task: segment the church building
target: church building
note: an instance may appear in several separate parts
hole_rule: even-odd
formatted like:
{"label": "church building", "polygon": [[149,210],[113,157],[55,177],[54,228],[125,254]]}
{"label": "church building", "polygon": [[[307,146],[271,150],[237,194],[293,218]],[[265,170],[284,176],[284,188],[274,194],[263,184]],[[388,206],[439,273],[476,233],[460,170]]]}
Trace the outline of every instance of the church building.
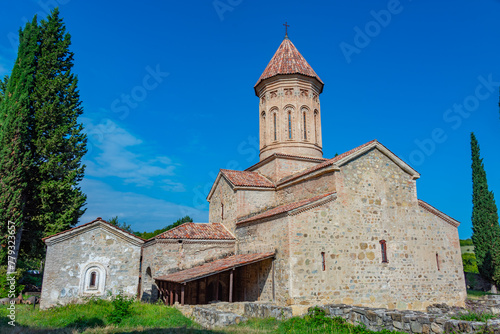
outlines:
{"label": "church building", "polygon": [[466,294],[458,232],[459,222],[418,198],[416,186],[419,173],[379,142],[372,140],[333,158],[323,158],[320,95],[325,84],[286,36],[254,87],[259,103],[254,117],[259,117],[260,161],[243,171],[221,169],[209,193],[209,223],[186,223],[146,241],[131,235],[100,219],[45,239],[47,254],[42,293],[42,308],[74,301],[90,295],[101,296],[121,290],[147,301],[161,300],[167,304],[203,304],[215,301],[262,301],[285,305],[310,305],[338,303],[395,309],[423,310],[434,302],[463,307]]}

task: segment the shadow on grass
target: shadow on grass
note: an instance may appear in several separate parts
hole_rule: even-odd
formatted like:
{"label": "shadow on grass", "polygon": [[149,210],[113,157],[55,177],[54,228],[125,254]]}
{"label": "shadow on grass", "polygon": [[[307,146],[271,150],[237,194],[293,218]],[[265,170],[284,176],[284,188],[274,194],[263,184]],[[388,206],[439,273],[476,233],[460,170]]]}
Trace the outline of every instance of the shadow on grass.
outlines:
{"label": "shadow on grass", "polygon": [[[18,325],[14,326],[0,326],[0,333],[11,334],[29,334],[33,333],[38,334],[70,334],[87,332],[92,333],[109,333],[132,334],[158,334],[163,333],[186,334],[226,334],[223,332],[204,329],[176,328],[154,328],[138,330],[123,328],[104,327],[104,324],[100,325],[97,323],[102,323],[102,320],[97,318],[76,321],[64,328],[54,329],[37,329]],[[90,325],[85,325],[84,322],[86,322]]]}

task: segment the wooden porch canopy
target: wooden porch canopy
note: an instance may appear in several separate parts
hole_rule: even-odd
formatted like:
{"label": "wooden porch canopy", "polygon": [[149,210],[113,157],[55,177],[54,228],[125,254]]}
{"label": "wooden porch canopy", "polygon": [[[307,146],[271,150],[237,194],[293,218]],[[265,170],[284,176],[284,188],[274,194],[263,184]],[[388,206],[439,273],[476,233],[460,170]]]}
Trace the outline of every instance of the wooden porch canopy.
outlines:
{"label": "wooden porch canopy", "polygon": [[[232,302],[233,288],[233,273],[236,268],[249,265],[255,263],[268,259],[273,258],[275,254],[274,252],[267,252],[265,253],[243,254],[235,255],[198,266],[171,274],[154,278],[158,287],[161,297],[165,304],[171,305],[178,301],[184,306],[185,296],[185,287],[187,283],[200,280],[215,275],[219,275],[224,272],[229,271],[229,302]],[[196,289],[199,290],[199,282]],[[198,301],[198,290],[196,300]]]}

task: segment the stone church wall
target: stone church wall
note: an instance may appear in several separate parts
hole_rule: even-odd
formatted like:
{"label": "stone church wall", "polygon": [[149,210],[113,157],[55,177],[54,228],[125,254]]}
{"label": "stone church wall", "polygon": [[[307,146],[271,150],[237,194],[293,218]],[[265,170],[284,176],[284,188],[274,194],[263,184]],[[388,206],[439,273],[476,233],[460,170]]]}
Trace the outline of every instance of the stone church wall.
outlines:
{"label": "stone church wall", "polygon": [[[373,150],[342,167],[337,179],[337,200],[296,215],[291,222],[290,230],[291,278],[291,297],[294,304],[311,305],[315,303],[339,303],[377,307],[421,310],[433,303],[444,303],[463,307],[465,296],[465,289],[457,228],[419,207],[416,197],[415,181],[388,158],[377,150]],[[386,241],[388,263],[382,263],[381,239]],[[436,253],[439,261],[438,269]],[[325,266],[323,270],[323,255]]]}
{"label": "stone church wall", "polygon": [[165,275],[202,264],[207,261],[211,261],[235,253],[235,245],[234,241],[179,240],[168,240],[161,240],[147,244],[143,249],[142,270],[141,274],[142,280],[142,294],[141,299],[155,301],[158,297],[158,292],[154,284],[154,278],[160,276]]}
{"label": "stone church wall", "polygon": [[[106,298],[109,292],[116,295],[120,290],[132,297],[137,296],[139,279],[139,269],[141,246],[133,244],[122,236],[120,232],[112,233],[107,229],[97,226],[60,242],[48,245],[46,259],[41,300],[41,308],[45,309],[49,307],[82,301],[85,297],[96,296],[102,298]],[[88,274],[85,278],[88,268],[95,268],[101,275],[97,278],[96,289],[88,289]]]}
{"label": "stone church wall", "polygon": [[[257,253],[273,251],[276,253],[274,261],[275,271],[274,275],[275,281],[275,296],[277,304],[284,304],[289,297],[289,277],[290,271],[289,264],[288,225],[287,216],[279,219],[237,225],[236,236],[239,241],[237,253]],[[272,290],[273,279],[272,273],[261,277],[266,277],[265,281],[261,283],[259,300],[268,301],[273,299]],[[261,271],[268,271],[268,265],[264,262]]]}
{"label": "stone church wall", "polygon": [[318,195],[337,191],[336,190],[335,183],[335,176],[333,172],[330,172],[304,181],[293,185],[282,188],[277,191],[277,197],[279,203],[290,203],[302,200],[302,199],[311,198]]}
{"label": "stone church wall", "polygon": [[[210,200],[209,211],[209,221],[212,223],[222,223],[230,232],[234,233],[235,223],[237,217],[238,203],[236,193],[231,187],[224,177],[221,177]],[[224,205],[222,209],[222,204]]]}

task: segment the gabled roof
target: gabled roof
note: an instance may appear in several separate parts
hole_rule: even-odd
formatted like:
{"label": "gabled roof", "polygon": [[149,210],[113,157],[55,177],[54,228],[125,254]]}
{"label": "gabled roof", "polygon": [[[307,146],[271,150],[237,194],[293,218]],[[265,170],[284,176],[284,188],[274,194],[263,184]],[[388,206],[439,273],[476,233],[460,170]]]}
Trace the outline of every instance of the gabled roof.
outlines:
{"label": "gabled roof", "polygon": [[273,188],[274,184],[268,179],[260,174],[255,172],[243,171],[230,170],[226,169],[220,169],[221,173],[235,186],[261,187],[266,188]]}
{"label": "gabled roof", "polygon": [[231,269],[250,264],[274,257],[274,252],[267,252],[265,253],[245,254],[235,255],[208,263],[199,266],[184,270],[175,273],[154,278],[156,280],[178,283],[184,283],[195,280],[229,270]]}
{"label": "gabled roof", "polygon": [[235,238],[222,224],[218,223],[199,223],[187,222],[172,229],[164,232],[153,238],[158,239],[195,239],[202,240],[234,240]]}
{"label": "gabled roof", "polygon": [[442,219],[453,226],[458,227],[460,224],[460,222],[445,214],[424,201],[419,199],[418,202],[419,206],[431,213]]}
{"label": "gabled roof", "polygon": [[377,148],[406,172],[415,178],[419,178],[419,173],[412,168],[383,145],[375,139],[346,152],[326,161],[297,173],[283,178],[277,182],[276,186],[279,186],[329,166],[336,166],[340,167],[355,158],[369,151],[374,148]]}
{"label": "gabled roof", "polygon": [[[335,199],[335,193],[333,192],[331,193],[323,194],[314,197],[283,205],[270,209],[248,218],[245,218],[237,222],[237,224],[241,224],[250,222],[279,215],[287,213],[300,208],[311,208],[316,206],[309,206],[314,203],[319,204],[325,203],[325,201],[319,201],[325,199],[326,200],[331,200]],[[321,203],[315,203],[319,202]]]}
{"label": "gabled roof", "polygon": [[231,170],[225,169],[221,169],[207,197],[209,201],[221,177],[223,177],[231,184],[233,188],[260,188],[263,190],[273,190],[275,187],[274,183],[265,177],[260,174],[256,172]]}
{"label": "gabled roof", "polygon": [[278,75],[289,74],[299,74],[314,78],[318,80],[322,86],[324,85],[319,77],[293,44],[287,36],[285,38],[272,58],[254,87],[260,84],[264,80]]}
{"label": "gabled roof", "polygon": [[142,243],[146,240],[133,234],[112,224],[111,224],[99,217],[94,220],[88,223],[83,224],[79,226],[63,231],[57,233],[49,236],[42,239],[43,242],[51,241],[59,238],[63,238],[66,236],[70,236],[78,234],[83,231],[96,225],[100,225],[105,226],[109,229],[114,230],[126,235],[128,237],[134,239],[139,242]]}

